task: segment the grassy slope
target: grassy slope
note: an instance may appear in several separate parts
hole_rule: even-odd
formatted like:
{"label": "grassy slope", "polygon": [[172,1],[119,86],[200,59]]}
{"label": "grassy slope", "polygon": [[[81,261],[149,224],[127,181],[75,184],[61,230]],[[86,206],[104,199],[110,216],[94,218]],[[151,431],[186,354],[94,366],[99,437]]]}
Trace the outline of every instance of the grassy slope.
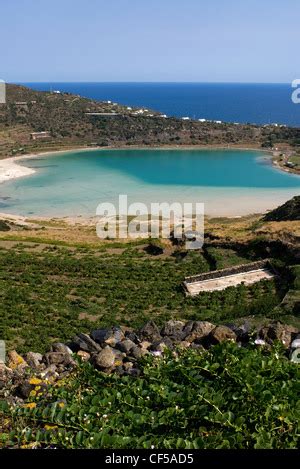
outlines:
{"label": "grassy slope", "polygon": [[[19,244],[8,251],[2,248],[0,252],[1,337],[20,350],[46,350],[52,340],[68,340],[77,332],[118,323],[130,326],[141,326],[144,321],[153,318],[159,322],[172,318],[189,319],[205,319],[222,322],[254,314],[261,316],[267,316],[275,305],[279,303],[285,291],[276,290],[274,282],[263,282],[251,287],[230,288],[224,292],[205,293],[195,298],[185,298],[181,285],[185,276],[210,270],[210,265],[200,253],[189,253],[187,257],[178,262],[174,256],[158,258],[147,255],[143,250],[129,246],[120,254],[92,251],[87,252],[73,251],[56,247],[46,247],[38,252],[26,252]],[[232,250],[219,250],[210,252],[210,260],[214,255],[218,266],[223,267],[248,261]]]}

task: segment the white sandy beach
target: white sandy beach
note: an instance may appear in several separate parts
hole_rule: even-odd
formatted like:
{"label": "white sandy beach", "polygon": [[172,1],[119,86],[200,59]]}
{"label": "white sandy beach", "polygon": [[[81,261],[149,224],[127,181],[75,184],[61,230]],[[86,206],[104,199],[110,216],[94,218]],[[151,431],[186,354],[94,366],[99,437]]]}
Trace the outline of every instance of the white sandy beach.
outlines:
{"label": "white sandy beach", "polygon": [[30,175],[36,172],[34,171],[36,170],[17,164],[17,162],[25,158],[22,156],[20,157],[14,157],[2,160],[0,160],[0,183],[2,183],[8,181],[8,180],[17,178]]}

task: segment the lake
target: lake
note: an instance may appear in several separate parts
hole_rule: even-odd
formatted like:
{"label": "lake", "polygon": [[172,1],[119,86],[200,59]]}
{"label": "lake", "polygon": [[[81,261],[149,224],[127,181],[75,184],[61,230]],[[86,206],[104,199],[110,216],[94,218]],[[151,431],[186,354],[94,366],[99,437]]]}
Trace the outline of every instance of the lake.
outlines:
{"label": "lake", "polygon": [[143,202],[149,205],[152,202],[201,202],[205,204],[205,213],[214,216],[238,216],[253,213],[259,213],[273,208],[300,193],[300,176],[286,173],[273,167],[267,154],[259,151],[178,149],[170,150],[137,149],[125,150],[109,150],[77,151],[41,156],[22,160],[21,164],[35,169],[35,174],[6,182],[0,185],[0,211],[15,214],[43,216],[62,216],[95,215],[97,205],[102,202],[112,202],[117,204],[119,194],[127,194],[129,202]]}

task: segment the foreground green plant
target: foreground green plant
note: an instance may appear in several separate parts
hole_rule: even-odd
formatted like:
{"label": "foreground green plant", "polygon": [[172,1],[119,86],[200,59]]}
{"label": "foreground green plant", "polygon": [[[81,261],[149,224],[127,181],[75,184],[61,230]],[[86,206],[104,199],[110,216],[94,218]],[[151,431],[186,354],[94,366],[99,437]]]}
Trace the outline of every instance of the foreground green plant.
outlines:
{"label": "foreground green plant", "polygon": [[269,351],[256,348],[241,348],[231,342],[214,347],[206,352],[187,350],[176,356],[170,352],[168,356],[162,359],[147,357],[142,365],[142,373],[140,377],[108,375],[99,372],[88,364],[81,364],[74,375],[64,383],[50,387],[45,395],[33,398],[23,406],[13,408],[3,405],[3,412],[13,431],[2,436],[3,445],[11,447],[31,447],[33,443],[46,447],[73,448],[192,448],[299,448],[300,424],[300,369],[298,364],[291,363],[285,356],[285,352],[278,346]]}

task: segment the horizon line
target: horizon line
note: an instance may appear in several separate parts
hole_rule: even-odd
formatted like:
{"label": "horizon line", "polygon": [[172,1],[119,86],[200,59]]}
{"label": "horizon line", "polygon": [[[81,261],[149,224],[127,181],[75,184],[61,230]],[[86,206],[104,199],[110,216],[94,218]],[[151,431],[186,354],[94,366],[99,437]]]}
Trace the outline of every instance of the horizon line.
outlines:
{"label": "horizon line", "polygon": [[92,84],[223,84],[246,85],[291,85],[292,82],[254,82],[216,81],[84,81],[59,81],[50,80],[46,81],[6,81],[6,83],[11,84],[26,84],[61,83],[61,84],[68,83],[72,83],[77,84],[81,83]]}

